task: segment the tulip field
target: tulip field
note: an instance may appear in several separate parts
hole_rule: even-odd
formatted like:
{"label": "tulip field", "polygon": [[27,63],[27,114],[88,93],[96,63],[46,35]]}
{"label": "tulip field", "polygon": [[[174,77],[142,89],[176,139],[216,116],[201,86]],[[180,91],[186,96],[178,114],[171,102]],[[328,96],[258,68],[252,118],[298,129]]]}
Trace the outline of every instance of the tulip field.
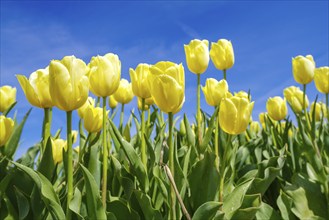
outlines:
{"label": "tulip field", "polygon": [[[0,219],[88,219],[135,220],[188,219],[198,220],[227,219],[329,219],[329,67],[317,67],[312,55],[296,56],[291,60],[292,73],[296,83],[284,89],[281,96],[267,97],[266,111],[260,114],[258,120],[251,117],[254,105],[251,91],[231,91],[226,78],[235,62],[233,46],[229,40],[221,39],[216,42],[195,39],[184,45],[186,66],[168,61],[163,61],[153,64],[142,63],[129,69],[130,79],[122,79],[121,74],[121,62],[118,55],[112,53],[91,57],[89,64],[74,56],[66,56],[61,60],[52,60],[45,69],[38,69],[29,75],[15,75],[21,87],[16,89],[10,85],[0,85]],[[40,141],[32,146],[27,146],[25,154],[17,159],[14,154],[21,146],[20,139],[31,109],[20,122],[15,118],[15,104],[26,98],[33,108],[44,109],[44,115],[40,117]],[[185,97],[185,74],[195,75],[195,95],[197,102],[192,121],[181,110],[185,100],[193,97]],[[66,115],[65,133],[59,128],[54,128],[52,122],[58,116],[52,112],[55,107]],[[203,86],[200,82],[200,75],[206,72],[211,61],[219,72],[217,79],[208,78]],[[318,94],[315,100],[308,100],[307,85],[315,83]],[[79,116],[78,131],[72,131],[72,114],[76,110]],[[202,95],[208,105],[213,107],[213,112],[204,112],[200,102]],[[136,96],[138,103],[134,111],[123,108]],[[25,97],[15,97],[18,89],[24,91]],[[123,120],[124,112],[130,112],[129,119]],[[74,142],[79,146],[73,148]]]}

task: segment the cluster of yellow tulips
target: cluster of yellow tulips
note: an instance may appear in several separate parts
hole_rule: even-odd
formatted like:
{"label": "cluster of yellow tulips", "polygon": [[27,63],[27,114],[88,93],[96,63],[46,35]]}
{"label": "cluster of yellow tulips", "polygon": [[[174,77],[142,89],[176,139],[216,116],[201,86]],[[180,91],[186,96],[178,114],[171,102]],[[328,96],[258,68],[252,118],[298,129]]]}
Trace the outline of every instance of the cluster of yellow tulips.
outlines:
{"label": "cluster of yellow tulips", "polygon": [[[107,102],[112,111],[120,102],[121,108],[120,126],[123,120],[124,105],[131,102],[135,95],[138,100],[138,107],[141,111],[141,122],[140,133],[141,140],[140,155],[143,166],[147,168],[148,158],[146,141],[144,135],[146,131],[145,124],[145,111],[149,109],[151,105],[155,105],[163,112],[168,114],[169,130],[168,140],[169,152],[169,170],[174,175],[175,171],[173,130],[174,124],[174,115],[181,110],[185,100],[185,71],[182,63],[178,64],[168,61],[161,61],[153,65],[141,63],[134,69],[129,69],[131,83],[125,79],[121,79],[121,63],[118,55],[110,53],[101,56],[93,56],[88,64],[74,56],[66,56],[61,60],[52,60],[47,68],[35,70],[28,78],[22,74],[16,76],[27,99],[33,106],[44,109],[44,125],[40,156],[45,152],[48,140],[52,142],[53,151],[53,159],[56,165],[63,160],[62,152],[66,153],[67,201],[67,210],[66,214],[70,220],[71,213],[69,203],[73,198],[73,159],[72,144],[77,135],[72,132],[72,112],[76,109],[85,129],[89,134],[102,132],[102,198],[103,206],[106,210],[108,179],[108,160],[111,149],[111,141],[107,131],[109,112],[107,108]],[[202,128],[203,124],[200,102],[200,93],[202,89],[207,104],[215,108],[215,142],[216,167],[220,172],[219,201],[223,202],[223,194],[225,173],[225,160],[220,159],[218,132],[222,129],[228,136],[228,143],[232,136],[244,133],[249,126],[251,132],[257,133],[261,130],[259,123],[250,119],[255,102],[251,100],[251,95],[245,91],[231,92],[226,77],[227,71],[233,66],[235,61],[232,43],[224,38],[212,43],[210,49],[208,40],[200,40],[196,39],[184,46],[188,70],[197,75],[197,90],[196,127],[198,146],[202,146],[204,136]],[[291,86],[283,90],[283,97],[277,96],[268,99],[266,105],[267,113],[259,114],[259,120],[265,129],[267,120],[279,122],[287,118],[288,110],[287,101],[295,115],[303,117],[310,127],[312,117],[318,121],[328,116],[329,68],[325,67],[316,68],[312,55],[305,56],[298,56],[292,59],[292,72],[297,83],[303,85],[303,90],[295,86]],[[6,85],[0,88],[0,109],[3,113],[0,117],[0,146],[4,146],[12,134],[15,122],[5,114],[16,101],[16,89]],[[67,140],[53,138],[50,132],[53,106],[65,111],[67,116]],[[327,103],[313,102],[308,113],[309,100],[306,94],[306,85],[314,80],[317,91],[325,94]],[[223,79],[219,80],[212,78],[207,78],[203,87],[200,82],[200,75],[206,72],[210,59],[218,70],[223,71]],[[174,185],[171,185],[170,196],[171,203],[170,218],[175,219],[176,198]],[[89,95],[89,91],[97,97],[97,101]],[[99,107],[101,99],[103,106]]]}

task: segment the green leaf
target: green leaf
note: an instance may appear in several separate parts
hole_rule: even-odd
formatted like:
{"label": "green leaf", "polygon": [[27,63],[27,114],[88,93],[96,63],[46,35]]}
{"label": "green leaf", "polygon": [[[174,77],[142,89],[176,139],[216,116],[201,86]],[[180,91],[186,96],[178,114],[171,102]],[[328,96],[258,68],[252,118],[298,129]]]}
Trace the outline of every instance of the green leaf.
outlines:
{"label": "green leaf", "polygon": [[262,203],[260,207],[260,208],[256,214],[256,219],[263,220],[263,219],[272,220],[276,220],[281,218],[279,214],[269,205],[265,203]]}
{"label": "green leaf", "polygon": [[83,219],[83,217],[80,213],[80,209],[82,201],[82,195],[79,189],[77,188],[79,187],[76,187],[74,193],[72,200],[70,202],[69,206],[70,210],[71,210],[82,219]]}
{"label": "green leaf", "polygon": [[259,194],[256,194],[252,195],[245,195],[243,199],[243,201],[241,207],[239,207],[239,209],[235,211],[231,218],[234,219],[239,219],[252,220],[254,219],[256,214],[260,207],[261,203],[261,195]]}
{"label": "green leaf", "polygon": [[293,214],[291,210],[293,202],[294,201],[281,190],[280,193],[279,197],[277,199],[277,204],[281,214],[283,220],[284,219],[288,219],[292,220],[296,219],[295,215]]}
{"label": "green leaf", "polygon": [[134,212],[133,211],[132,213],[127,204],[120,200],[115,200],[111,202],[108,205],[107,211],[108,211],[114,214],[117,220],[118,219],[136,220],[140,219],[138,215]]}
{"label": "green leaf", "polygon": [[19,142],[22,132],[23,128],[28,117],[32,109],[31,107],[28,112],[25,115],[23,119],[20,124],[16,127],[15,128],[10,138],[6,144],[4,148],[4,153],[7,157],[11,159],[16,151],[18,146]]}
{"label": "green leaf", "polygon": [[196,210],[199,206],[208,201],[213,201],[217,193],[217,189],[219,185],[219,174],[217,170],[214,165],[215,155],[205,151],[204,158],[196,163],[192,168],[190,173],[188,177],[188,181],[190,186],[191,194],[191,198],[190,198],[192,209]]}
{"label": "green leaf", "polygon": [[186,114],[184,114],[184,121],[186,132],[188,144],[191,146],[195,146],[195,135],[193,134],[191,126],[187,118]]}
{"label": "green leaf", "polygon": [[215,126],[215,123],[219,123],[218,122],[214,120],[218,117],[217,116],[219,106],[217,106],[211,118],[210,119],[208,126],[208,129],[205,135],[202,140],[202,142],[200,148],[200,153],[203,153],[206,149],[213,135],[213,130]]}
{"label": "green leaf", "polygon": [[[8,209],[5,211],[7,211],[6,215],[5,215],[1,213],[0,212],[0,217],[3,217],[4,220],[13,220],[18,219],[18,215],[16,211],[14,206],[12,204],[7,196],[4,196],[3,200],[4,200],[6,207],[4,208]],[[3,213],[2,209],[1,207],[1,210]],[[0,202],[2,202],[1,199]]]}
{"label": "green leaf", "polygon": [[110,123],[116,137],[123,149],[131,165],[131,169],[132,171],[136,176],[144,191],[147,192],[149,191],[149,182],[147,173],[145,168],[140,158],[133,147],[123,138],[113,122],[110,119]]}
{"label": "green leaf", "polygon": [[86,199],[88,215],[91,219],[106,219],[106,214],[103,206],[102,203],[99,192],[99,188],[94,178],[87,168],[85,168],[81,163],[80,166],[82,169],[84,177],[85,183],[86,195]]}
{"label": "green leaf", "polygon": [[55,165],[53,159],[52,151],[52,147],[51,138],[49,137],[47,141],[45,150],[42,156],[41,162],[40,163],[38,167],[38,171],[43,175],[50,181],[51,181],[55,170]]}
{"label": "green leaf", "polygon": [[29,202],[26,197],[18,188],[14,187],[15,191],[15,193],[17,201],[19,217],[20,220],[26,218],[29,212],[30,208]]}
{"label": "green leaf", "polygon": [[[137,202],[139,207],[138,207],[142,212],[144,214],[144,218],[141,219],[150,220],[159,220],[163,219],[161,215],[160,211],[153,208],[151,200],[149,196],[141,191],[135,190],[133,194],[134,196],[134,198]],[[135,205],[137,205],[136,203]]]}
{"label": "green leaf", "polygon": [[51,214],[53,218],[58,219],[64,219],[65,217],[64,211],[62,210],[59,199],[52,185],[46,177],[45,177],[40,173],[30,168],[20,164],[12,161],[11,163],[12,163],[27,174],[36,184],[37,188],[41,191],[41,196],[44,203],[48,210]]}
{"label": "green leaf", "polygon": [[222,204],[218,202],[211,201],[203,204],[197,209],[192,218],[192,220],[212,220],[216,214],[219,209],[219,208]]}

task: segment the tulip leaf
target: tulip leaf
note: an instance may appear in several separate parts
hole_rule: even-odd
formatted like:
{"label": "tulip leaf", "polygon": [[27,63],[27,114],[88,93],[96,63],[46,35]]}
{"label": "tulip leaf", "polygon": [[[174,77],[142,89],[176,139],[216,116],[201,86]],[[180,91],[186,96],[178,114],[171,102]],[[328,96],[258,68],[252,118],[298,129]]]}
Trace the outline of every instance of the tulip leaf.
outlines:
{"label": "tulip leaf", "polygon": [[97,185],[96,181],[90,172],[81,163],[80,166],[82,169],[85,183],[86,195],[86,200],[88,215],[91,219],[106,219],[106,214],[104,209],[102,203],[99,192],[99,188]]}
{"label": "tulip leaf", "polygon": [[220,106],[217,106],[213,114],[210,119],[208,129],[205,135],[202,140],[202,142],[200,146],[200,153],[203,153],[206,149],[213,135],[213,130],[215,126],[215,123],[219,123],[214,119],[217,119],[217,115],[219,107]]}
{"label": "tulip leaf", "polygon": [[12,161],[11,163],[12,163],[27,174],[35,183],[37,187],[40,191],[41,193],[41,197],[46,207],[54,219],[64,219],[65,217],[64,211],[62,210],[59,199],[52,185],[47,178],[42,175],[41,173],[30,168],[20,164]]}
{"label": "tulip leaf", "polygon": [[119,199],[120,200],[115,200],[110,202],[108,205],[107,211],[108,211],[114,214],[116,218],[116,219],[120,219],[139,220],[140,218],[136,212],[133,212],[129,209],[128,204]]}
{"label": "tulip leaf", "polygon": [[204,155],[204,158],[197,162],[192,168],[189,174],[188,179],[191,192],[191,196],[190,199],[192,208],[196,211],[199,206],[208,201],[213,201],[215,198],[218,186],[219,180],[219,174],[217,170],[214,165],[215,157],[213,153],[206,151]]}
{"label": "tulip leaf", "polygon": [[186,114],[184,114],[184,122],[186,131],[187,139],[188,142],[190,146],[195,146],[195,135],[193,134],[191,126],[187,118]]}
{"label": "tulip leaf", "polygon": [[22,219],[26,219],[27,216],[29,212],[30,208],[29,202],[25,195],[16,187],[14,187],[15,191],[15,193],[17,201],[19,217],[20,220]]}
{"label": "tulip leaf", "polygon": [[43,175],[44,175],[50,182],[52,178],[55,170],[55,166],[52,153],[52,147],[51,138],[49,137],[47,141],[45,150],[42,156],[41,162],[40,163],[38,167],[38,171]]}
{"label": "tulip leaf", "polygon": [[31,107],[28,112],[25,115],[23,119],[20,124],[16,127],[15,127],[13,132],[10,138],[6,144],[4,149],[4,153],[7,157],[11,159],[16,151],[19,144],[19,141],[26,121],[32,109]]}
{"label": "tulip leaf", "polygon": [[242,202],[241,207],[233,213],[232,217],[229,218],[231,219],[240,219],[251,220],[255,219],[256,214],[260,208],[261,202],[261,195],[259,194],[256,194],[252,195],[245,195]]}
{"label": "tulip leaf", "polygon": [[75,189],[73,197],[71,201],[70,202],[69,206],[70,210],[72,210],[75,214],[79,216],[79,218],[83,219],[83,217],[80,213],[80,209],[82,201],[82,195],[79,189],[77,188],[79,187],[75,187]]}
{"label": "tulip leaf", "polygon": [[125,140],[124,139],[112,121],[110,119],[110,123],[116,137],[123,149],[131,165],[131,168],[133,172],[136,176],[138,180],[145,192],[148,192],[149,188],[149,183],[148,176],[146,170],[146,169],[143,164],[140,157],[138,155],[132,145]]}
{"label": "tulip leaf", "polygon": [[[13,220],[18,219],[18,215],[16,210],[15,208],[8,197],[6,196],[5,195],[2,199],[3,199],[5,206],[4,208],[3,205],[0,208],[1,208],[0,217],[2,219],[9,220]],[[2,202],[1,200],[0,201]]]}
{"label": "tulip leaf", "polygon": [[5,111],[4,110],[3,114],[6,118],[7,116],[17,103],[17,101],[15,102]]}
{"label": "tulip leaf", "polygon": [[282,219],[289,219],[293,220],[297,218],[296,217],[292,212],[291,209],[292,208],[293,200],[281,190],[280,193],[279,197],[277,199],[277,204],[281,214]]}
{"label": "tulip leaf", "polygon": [[212,201],[211,201],[203,204],[197,209],[192,218],[192,220],[212,220],[216,214],[219,209],[219,208],[221,205],[221,203]]}
{"label": "tulip leaf", "polygon": [[256,215],[256,219],[263,220],[261,219],[276,220],[281,218],[279,214],[269,205],[265,203],[262,202],[260,208],[257,212]]}
{"label": "tulip leaf", "polygon": [[153,208],[152,202],[149,196],[141,191],[137,190],[135,190],[132,196],[131,204],[133,209],[134,208],[136,211],[138,210],[140,214],[140,216],[145,216],[140,218],[143,219],[148,220],[152,220],[154,219],[159,220],[163,219],[161,214],[160,211]]}

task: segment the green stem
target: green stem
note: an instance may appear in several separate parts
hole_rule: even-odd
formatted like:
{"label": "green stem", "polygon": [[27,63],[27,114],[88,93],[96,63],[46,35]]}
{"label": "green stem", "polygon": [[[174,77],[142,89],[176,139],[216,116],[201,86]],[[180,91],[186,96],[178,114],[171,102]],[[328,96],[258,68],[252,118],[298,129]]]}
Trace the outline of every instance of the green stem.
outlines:
{"label": "green stem", "polygon": [[106,204],[107,186],[107,178],[108,160],[108,149],[106,143],[106,130],[107,132],[106,125],[107,120],[106,113],[106,97],[103,97],[103,141],[103,169],[102,190],[102,201],[104,209],[106,210]]}
{"label": "green stem", "polygon": [[327,120],[329,123],[329,93],[326,93],[325,95],[326,99],[326,103],[327,113]]}
{"label": "green stem", "polygon": [[[219,120],[215,120],[215,143],[214,145],[216,158],[215,163],[216,169],[219,169],[219,148],[218,135],[219,125],[218,121]],[[218,119],[218,111],[216,111],[216,118]]]}
{"label": "green stem", "polygon": [[119,128],[122,135],[123,132],[123,126],[124,112],[124,104],[121,105],[120,121]]}
{"label": "green stem", "polygon": [[44,120],[43,137],[43,145],[42,152],[43,150],[42,154],[44,152],[46,147],[47,141],[50,136],[51,120],[52,116],[51,118],[52,109],[50,108],[44,108]]}
{"label": "green stem", "polygon": [[225,81],[227,78],[226,69],[224,69],[223,72],[223,77]]}
{"label": "green stem", "polygon": [[147,161],[146,148],[144,134],[145,136],[145,100],[146,99],[142,98],[142,106],[141,123],[141,156],[142,162],[146,169],[147,169]]}
{"label": "green stem", "polygon": [[71,212],[69,208],[70,201],[72,200],[73,196],[73,164],[72,145],[72,111],[68,111],[70,112],[67,112],[67,187],[68,191],[67,196],[67,204],[66,215],[67,220],[70,220],[71,218]]}
{"label": "green stem", "polygon": [[[168,139],[169,145],[169,167],[172,174],[174,180],[174,153],[173,134],[173,113],[168,113],[169,127],[169,135]],[[170,215],[170,219],[176,219],[175,206],[175,193],[172,183],[171,185],[170,192],[171,204]]]}
{"label": "green stem", "polygon": [[306,122],[309,129],[311,129],[311,127],[308,115],[306,108],[306,84],[303,84],[303,109]]}
{"label": "green stem", "polygon": [[221,161],[220,170],[220,176],[219,197],[219,202],[223,202],[223,193],[224,189],[225,175],[226,161],[230,161],[230,158],[226,158],[227,156],[227,151],[231,144],[232,135],[228,134],[226,135],[228,135],[226,144],[224,148],[223,156]]}
{"label": "green stem", "polygon": [[198,135],[198,140],[199,146],[201,145],[202,141],[201,120],[200,103],[200,86],[201,88],[200,81],[200,74],[197,74],[197,119]]}

